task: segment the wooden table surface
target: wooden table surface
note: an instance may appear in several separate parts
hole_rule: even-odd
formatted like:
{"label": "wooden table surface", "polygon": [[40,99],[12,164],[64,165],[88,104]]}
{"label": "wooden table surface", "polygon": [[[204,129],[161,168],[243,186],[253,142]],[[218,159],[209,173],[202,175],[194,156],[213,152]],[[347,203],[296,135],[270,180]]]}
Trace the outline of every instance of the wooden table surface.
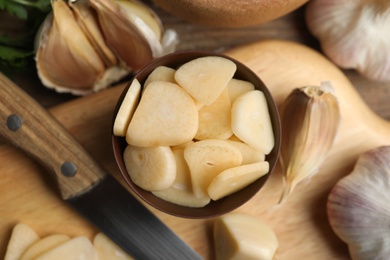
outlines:
{"label": "wooden table surface", "polygon": [[[220,52],[232,47],[264,39],[279,39],[288,40],[301,43],[320,51],[319,43],[310,33],[306,26],[304,17],[305,5],[294,12],[265,24],[241,28],[228,29],[214,28],[196,25],[179,19],[174,17],[148,1],[147,2],[156,12],[160,16],[165,28],[170,28],[176,30],[179,35],[180,42],[176,50],[211,50]],[[378,114],[383,118],[390,119],[390,86],[390,82],[386,83],[374,82],[364,78],[352,70],[343,70],[368,105]],[[53,91],[48,90],[41,85],[34,69],[31,70],[14,72],[8,74],[17,84],[23,88],[36,99],[45,107],[51,107],[76,97],[66,94],[58,94]]]}

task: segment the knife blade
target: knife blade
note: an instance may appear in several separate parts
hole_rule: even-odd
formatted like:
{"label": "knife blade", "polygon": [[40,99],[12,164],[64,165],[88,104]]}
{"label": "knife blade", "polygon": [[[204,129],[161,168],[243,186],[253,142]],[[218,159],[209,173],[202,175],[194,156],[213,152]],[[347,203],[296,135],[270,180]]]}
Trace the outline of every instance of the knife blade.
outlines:
{"label": "knife blade", "polygon": [[61,197],[83,216],[109,237],[133,257],[137,259],[203,259],[199,255],[161,221],[130,193],[113,177],[102,168],[75,139],[51,114],[26,93],[0,72],[0,135],[16,147],[22,150],[47,168],[56,182]]}

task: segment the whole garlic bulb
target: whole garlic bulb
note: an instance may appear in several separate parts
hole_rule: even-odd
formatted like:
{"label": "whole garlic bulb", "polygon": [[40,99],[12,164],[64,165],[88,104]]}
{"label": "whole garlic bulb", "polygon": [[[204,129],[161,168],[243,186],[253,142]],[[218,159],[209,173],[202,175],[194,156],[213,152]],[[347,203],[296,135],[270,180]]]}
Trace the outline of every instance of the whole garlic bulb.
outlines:
{"label": "whole garlic bulb", "polygon": [[[93,38],[89,38],[83,27],[80,26],[76,17],[70,6],[65,2],[61,0],[52,1],[53,12],[47,17],[37,36],[37,41],[36,64],[38,75],[43,85],[55,89],[59,92],[71,92],[75,94],[86,94],[93,90],[97,90],[103,87],[101,81],[105,77],[106,70],[117,62],[116,58],[105,43],[101,41],[104,37],[99,33]],[[84,13],[84,17],[93,17],[88,9],[78,4],[72,7]],[[117,67],[112,68],[118,68],[116,77],[125,75],[128,72]],[[92,19],[89,24],[89,28],[98,28],[97,21]],[[103,59],[102,55],[107,58]]]}
{"label": "whole garlic bulb", "polygon": [[307,25],[312,34],[318,39],[325,54],[337,65],[345,69],[355,69],[364,76],[372,80],[381,81],[390,81],[390,0],[314,0],[309,2],[306,8],[306,19]]}
{"label": "whole garlic bulb", "polygon": [[178,42],[176,32],[170,30],[164,31],[160,20],[149,7],[135,0],[51,0],[52,12],[46,19],[37,35],[36,58],[36,64],[38,75],[44,86],[54,89],[59,92],[69,92],[76,95],[86,95],[103,89],[118,81],[131,72],[138,70],[153,59],[169,52],[173,52]]}
{"label": "whole garlic bulb", "polygon": [[350,254],[353,260],[357,260],[388,259],[390,254],[390,238],[389,234],[390,218],[390,146],[383,146],[375,148],[360,155],[356,164],[352,172],[348,175],[342,178],[333,188],[328,198],[327,208],[329,221],[331,226],[335,232],[342,240],[348,244]]}

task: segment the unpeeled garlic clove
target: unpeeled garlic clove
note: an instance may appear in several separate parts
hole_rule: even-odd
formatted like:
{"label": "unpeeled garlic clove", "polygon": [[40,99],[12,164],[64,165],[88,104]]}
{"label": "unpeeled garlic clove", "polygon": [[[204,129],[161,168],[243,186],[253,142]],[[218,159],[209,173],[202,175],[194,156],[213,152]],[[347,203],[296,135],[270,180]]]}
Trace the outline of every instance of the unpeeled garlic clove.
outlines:
{"label": "unpeeled garlic clove", "polygon": [[[37,43],[36,64],[38,75],[43,83],[46,87],[53,88],[59,92],[70,92],[74,94],[81,95],[88,94],[106,87],[119,79],[129,72],[125,69],[112,64],[116,62],[116,58],[107,46],[102,41],[103,37],[99,34],[97,20],[94,20],[93,15],[87,8],[80,3],[73,5],[74,12],[66,2],[59,0],[51,0],[53,12],[46,19],[37,37]],[[88,20],[88,23],[80,25],[80,20]]]}
{"label": "unpeeled garlic clove", "polygon": [[371,80],[384,81],[390,81],[390,40],[390,1],[386,0],[354,1],[344,0],[314,0],[309,2],[306,8],[306,20],[308,27],[311,32],[320,42],[324,52],[334,63],[343,68],[348,69],[355,69],[360,73]]}
{"label": "unpeeled garlic clove", "polygon": [[334,90],[329,82],[324,82],[319,86],[307,86],[293,90],[284,103],[280,110],[282,126],[282,142],[281,147],[280,160],[284,174],[285,186],[280,202],[284,202],[298,184],[317,173],[322,163],[325,159],[334,142],[340,119],[340,113],[337,99],[334,95]]}
{"label": "unpeeled garlic clove", "polygon": [[82,30],[94,48],[98,53],[105,65],[109,67],[114,65],[118,62],[116,57],[107,45],[104,38],[102,34],[98,23],[96,14],[86,1],[78,0],[79,1],[69,2],[69,5],[73,11],[77,22],[79,26]]}
{"label": "unpeeled garlic clove", "polygon": [[354,260],[388,259],[390,254],[390,238],[389,234],[390,216],[390,211],[389,207],[390,199],[390,146],[381,146],[368,151],[360,155],[352,172],[338,181],[331,191],[328,198],[327,207],[328,218],[331,226],[334,231],[342,240],[348,244],[350,255]]}
{"label": "unpeeled garlic clove", "polygon": [[164,35],[164,30],[160,19],[152,10],[139,1],[133,0],[88,0],[92,7],[96,10],[103,34],[109,46],[126,65],[132,70],[138,70],[154,58],[159,57],[173,50],[177,43],[177,33],[171,30],[167,30],[167,35]]}

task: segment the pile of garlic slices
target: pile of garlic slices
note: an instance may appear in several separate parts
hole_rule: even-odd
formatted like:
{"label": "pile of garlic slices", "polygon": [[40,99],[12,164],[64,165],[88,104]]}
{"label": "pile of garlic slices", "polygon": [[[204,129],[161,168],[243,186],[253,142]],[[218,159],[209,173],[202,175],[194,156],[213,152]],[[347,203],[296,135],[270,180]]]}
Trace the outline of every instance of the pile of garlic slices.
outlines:
{"label": "pile of garlic slices", "polygon": [[7,248],[4,260],[54,260],[83,259],[87,260],[104,259],[118,259],[129,260],[134,258],[131,257],[112,241],[102,233],[96,234],[92,241],[88,238],[84,236],[71,237],[64,234],[53,234],[41,237],[28,225],[24,223],[17,223],[13,229]]}
{"label": "pile of garlic slices", "polygon": [[233,78],[237,68],[235,63],[227,58],[216,56],[206,56],[191,60],[176,69],[163,66],[158,67],[149,75],[142,88],[137,79],[133,80],[118,111],[113,128],[114,135],[125,137],[128,145],[123,156],[127,171],[132,181],[141,188],[152,192],[155,196],[175,204],[191,207],[203,207],[213,200],[217,200],[240,190],[269,172],[269,164],[265,159],[265,155],[269,154],[274,146],[274,136],[266,99],[262,91],[256,89],[250,82]]}

